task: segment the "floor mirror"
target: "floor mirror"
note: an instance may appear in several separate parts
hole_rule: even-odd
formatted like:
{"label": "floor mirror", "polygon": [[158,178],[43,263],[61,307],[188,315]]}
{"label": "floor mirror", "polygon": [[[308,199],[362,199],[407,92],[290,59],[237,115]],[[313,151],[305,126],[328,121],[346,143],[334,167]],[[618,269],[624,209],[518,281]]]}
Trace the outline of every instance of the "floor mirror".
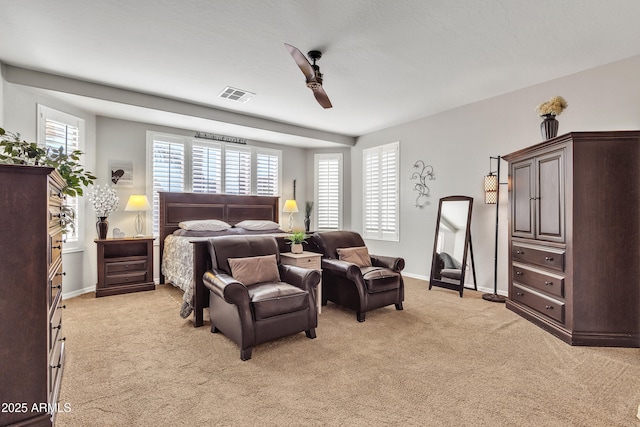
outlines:
{"label": "floor mirror", "polygon": [[462,298],[465,282],[465,274],[467,270],[467,254],[471,258],[471,271],[473,275],[473,289],[477,290],[471,233],[471,222],[473,202],[473,198],[466,196],[449,196],[440,199],[436,225],[434,247],[429,285],[429,289],[435,286],[458,291]]}

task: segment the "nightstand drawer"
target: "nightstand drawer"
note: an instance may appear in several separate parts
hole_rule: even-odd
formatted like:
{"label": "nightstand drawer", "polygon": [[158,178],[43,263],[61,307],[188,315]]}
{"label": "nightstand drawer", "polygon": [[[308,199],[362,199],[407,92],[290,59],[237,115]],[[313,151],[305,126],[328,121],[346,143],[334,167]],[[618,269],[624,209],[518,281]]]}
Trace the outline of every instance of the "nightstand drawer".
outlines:
{"label": "nightstand drawer", "polygon": [[111,274],[106,276],[105,284],[108,286],[131,283],[147,282],[147,271],[133,271],[129,272],[125,272],[120,274]]}
{"label": "nightstand drawer", "polygon": [[310,269],[320,270],[321,268],[321,258],[316,256],[312,256],[314,257],[307,257],[301,258],[297,260],[297,266]]}
{"label": "nightstand drawer", "polygon": [[120,273],[139,271],[147,271],[147,258],[139,258],[125,261],[107,262],[105,264],[105,273],[108,275]]}

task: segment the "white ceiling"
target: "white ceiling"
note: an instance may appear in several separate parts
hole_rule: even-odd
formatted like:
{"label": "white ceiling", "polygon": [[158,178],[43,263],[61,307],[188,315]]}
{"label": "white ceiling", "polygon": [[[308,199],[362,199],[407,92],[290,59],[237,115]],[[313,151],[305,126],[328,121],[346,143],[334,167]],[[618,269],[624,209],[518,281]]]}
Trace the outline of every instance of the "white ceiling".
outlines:
{"label": "white ceiling", "polygon": [[[357,136],[611,62],[640,54],[640,0],[377,0],[235,0],[105,0],[98,2],[82,0],[0,0],[0,62],[14,66],[159,96],[277,122],[348,136]],[[196,119],[184,114],[167,114],[144,107],[118,108],[113,101],[97,101],[75,94],[66,98],[99,115],[117,117],[126,111],[127,118],[198,130],[241,134],[252,126],[224,127],[224,120]],[[325,110],[317,104],[301,73],[284,46],[288,42],[304,52],[315,48],[325,53],[318,63],[324,75],[324,87],[335,107]],[[257,93],[249,102],[242,104],[217,97],[227,85]]]}

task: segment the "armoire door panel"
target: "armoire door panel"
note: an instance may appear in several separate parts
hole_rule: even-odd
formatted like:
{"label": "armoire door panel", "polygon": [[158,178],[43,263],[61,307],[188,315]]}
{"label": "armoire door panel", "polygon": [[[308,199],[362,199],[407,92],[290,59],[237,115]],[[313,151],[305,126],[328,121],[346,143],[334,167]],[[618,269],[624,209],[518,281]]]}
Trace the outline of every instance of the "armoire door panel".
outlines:
{"label": "armoire door panel", "polygon": [[512,182],[512,194],[513,198],[512,203],[512,235],[527,238],[534,238],[532,201],[534,188],[533,171],[533,160],[528,160],[514,164],[511,176]]}
{"label": "armoire door panel", "polygon": [[560,242],[564,242],[564,155],[563,157],[564,150],[559,150],[549,154],[537,157],[536,161],[537,183],[537,190],[535,200],[537,206],[536,211],[536,239]]}

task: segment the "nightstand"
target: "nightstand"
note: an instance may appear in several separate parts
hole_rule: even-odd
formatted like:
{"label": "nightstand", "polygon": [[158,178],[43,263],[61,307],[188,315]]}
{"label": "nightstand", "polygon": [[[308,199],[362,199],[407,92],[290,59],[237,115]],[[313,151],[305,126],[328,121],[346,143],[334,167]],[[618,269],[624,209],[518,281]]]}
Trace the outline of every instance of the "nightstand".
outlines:
{"label": "nightstand", "polygon": [[[282,264],[292,265],[305,268],[317,270],[321,273],[321,264],[322,254],[308,251],[305,251],[301,253],[294,253],[288,252],[280,253],[280,260]],[[318,313],[321,313],[322,289],[322,282],[321,280],[317,287],[317,293],[316,297],[317,301],[317,309]]]}
{"label": "nightstand", "polygon": [[144,237],[142,238],[118,238],[96,239],[98,266],[98,279],[96,287],[96,297],[151,290],[155,289],[153,278],[153,237]]}

